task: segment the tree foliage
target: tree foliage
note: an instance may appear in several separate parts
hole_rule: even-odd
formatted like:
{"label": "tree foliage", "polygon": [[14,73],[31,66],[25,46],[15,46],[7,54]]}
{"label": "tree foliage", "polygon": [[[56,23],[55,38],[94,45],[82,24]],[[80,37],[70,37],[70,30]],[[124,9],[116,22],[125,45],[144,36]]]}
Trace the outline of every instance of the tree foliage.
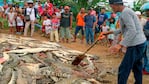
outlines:
{"label": "tree foliage", "polygon": [[137,0],[139,1],[134,1],[134,8],[132,8],[136,11],[142,11],[140,9],[143,4],[147,2],[147,0]]}

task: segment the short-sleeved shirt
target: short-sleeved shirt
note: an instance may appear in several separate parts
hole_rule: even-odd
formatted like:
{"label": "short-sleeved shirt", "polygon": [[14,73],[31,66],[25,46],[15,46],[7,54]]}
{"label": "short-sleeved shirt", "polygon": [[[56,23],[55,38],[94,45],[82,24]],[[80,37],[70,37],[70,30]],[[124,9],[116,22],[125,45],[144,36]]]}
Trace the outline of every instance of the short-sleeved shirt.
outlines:
{"label": "short-sleeved shirt", "polygon": [[61,13],[59,12],[55,12],[57,17],[60,18],[61,17]]}
{"label": "short-sleeved shirt", "polygon": [[108,19],[108,15],[106,14],[98,14],[98,24],[99,26],[103,24],[105,21],[106,20]]}
{"label": "short-sleeved shirt", "polygon": [[96,17],[92,15],[86,15],[84,19],[85,24],[85,28],[93,28],[94,22],[96,22]]}
{"label": "short-sleeved shirt", "polygon": [[84,26],[85,25],[84,20],[84,16],[85,18],[86,13],[82,14],[80,12],[77,16],[77,26]]}
{"label": "short-sleeved shirt", "polygon": [[22,19],[21,16],[17,16],[16,19],[17,26],[23,26],[24,24]]}
{"label": "short-sleeved shirt", "polygon": [[30,7],[26,8],[26,15],[30,15],[30,19],[31,21],[35,21],[36,19],[35,8],[28,8]]}
{"label": "short-sleeved shirt", "polygon": [[[9,21],[8,20],[9,24],[9,26],[16,26],[15,19],[15,13],[14,12],[10,13],[10,12],[6,15],[8,15]],[[11,22],[13,23],[9,22],[10,21],[13,21]]]}
{"label": "short-sleeved shirt", "polygon": [[52,28],[51,29],[52,24],[50,19],[45,20],[43,22],[44,27],[45,25],[45,29],[46,31],[45,30],[46,34],[47,34],[51,32]]}
{"label": "short-sleeved shirt", "polygon": [[59,26],[59,19],[55,18],[51,20],[52,24],[52,30],[57,30]]}
{"label": "short-sleeved shirt", "polygon": [[52,24],[50,19],[45,20],[43,22],[43,26],[44,24],[45,28],[51,28],[51,26]]}
{"label": "short-sleeved shirt", "polygon": [[8,14],[9,20],[14,21],[15,21],[15,13],[14,12],[10,13],[10,11]]}
{"label": "short-sleeved shirt", "polygon": [[61,15],[60,26],[65,28],[70,27],[70,18],[72,14],[70,13],[62,13]]}
{"label": "short-sleeved shirt", "polygon": [[107,32],[109,28],[109,26],[102,26],[102,32]]}

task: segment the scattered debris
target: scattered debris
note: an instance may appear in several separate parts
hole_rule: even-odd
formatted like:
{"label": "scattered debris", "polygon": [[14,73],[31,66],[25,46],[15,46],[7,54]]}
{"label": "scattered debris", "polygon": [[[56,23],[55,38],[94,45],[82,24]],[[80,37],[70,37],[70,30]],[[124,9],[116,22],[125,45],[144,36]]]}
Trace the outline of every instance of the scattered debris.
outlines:
{"label": "scattered debris", "polygon": [[94,62],[95,62],[100,59],[99,58],[98,56],[89,55],[88,53],[87,57],[79,64],[81,65],[75,66],[71,65],[72,62],[81,52],[73,50],[65,49],[67,48],[63,47],[56,43],[41,41],[34,39],[30,38],[18,37],[10,35],[6,35],[2,34],[0,36],[1,37],[0,42],[0,84],[102,84],[101,80],[104,79],[105,76],[109,74],[113,74],[114,72],[112,69],[108,70],[103,69],[100,67],[96,67]]}

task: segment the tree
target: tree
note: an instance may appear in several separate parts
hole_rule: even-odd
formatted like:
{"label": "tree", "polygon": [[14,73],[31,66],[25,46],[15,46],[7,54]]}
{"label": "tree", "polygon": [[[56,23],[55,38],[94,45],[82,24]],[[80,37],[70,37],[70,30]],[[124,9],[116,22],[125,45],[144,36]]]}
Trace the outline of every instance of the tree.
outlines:
{"label": "tree", "polygon": [[136,0],[138,1],[134,1],[134,8],[132,8],[136,11],[142,11],[140,9],[143,4],[147,2],[147,0]]}

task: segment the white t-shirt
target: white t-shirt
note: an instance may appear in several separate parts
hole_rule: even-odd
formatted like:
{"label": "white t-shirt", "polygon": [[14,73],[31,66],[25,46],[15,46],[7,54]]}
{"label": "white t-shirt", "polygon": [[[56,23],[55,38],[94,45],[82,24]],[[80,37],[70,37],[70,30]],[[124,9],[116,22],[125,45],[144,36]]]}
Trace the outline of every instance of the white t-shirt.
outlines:
{"label": "white t-shirt", "polygon": [[45,26],[45,30],[46,34],[50,33],[50,32],[52,29],[51,25],[52,27],[52,23],[50,19],[48,19],[43,21],[43,25]]}
{"label": "white t-shirt", "polygon": [[56,12],[56,15],[59,19],[61,17],[61,13],[60,12]]}
{"label": "white t-shirt", "polygon": [[60,13],[64,13],[65,11],[63,8]]}
{"label": "white t-shirt", "polygon": [[10,13],[10,11],[8,14],[9,20],[14,21],[15,21],[15,13],[14,12]]}
{"label": "white t-shirt", "polygon": [[[9,19],[8,22],[9,22],[9,26],[15,26],[16,25],[15,20],[15,13],[14,12],[10,13],[10,12],[7,14]],[[12,22],[13,23],[10,22],[11,20]]]}
{"label": "white t-shirt", "polygon": [[[30,20],[33,21],[37,20],[36,19],[35,14],[35,9],[33,8],[27,8],[26,10],[26,14],[29,15],[30,15]],[[30,14],[30,13],[31,13],[32,14]]]}
{"label": "white t-shirt", "polygon": [[17,24],[17,26],[23,26],[24,24],[23,23],[23,19],[22,21],[21,17],[17,16],[16,20]]}
{"label": "white t-shirt", "polygon": [[107,32],[109,28],[109,26],[102,26],[102,32]]}

